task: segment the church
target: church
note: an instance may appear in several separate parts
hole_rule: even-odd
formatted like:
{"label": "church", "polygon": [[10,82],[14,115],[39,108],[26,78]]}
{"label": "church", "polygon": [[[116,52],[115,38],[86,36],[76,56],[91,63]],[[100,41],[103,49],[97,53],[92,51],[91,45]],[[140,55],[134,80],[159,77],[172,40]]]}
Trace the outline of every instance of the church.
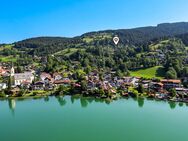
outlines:
{"label": "church", "polygon": [[10,76],[14,78],[14,85],[19,86],[26,83],[29,84],[31,84],[34,80],[34,74],[33,76],[32,72],[17,73],[15,73],[14,67],[12,67],[10,73],[11,71]]}

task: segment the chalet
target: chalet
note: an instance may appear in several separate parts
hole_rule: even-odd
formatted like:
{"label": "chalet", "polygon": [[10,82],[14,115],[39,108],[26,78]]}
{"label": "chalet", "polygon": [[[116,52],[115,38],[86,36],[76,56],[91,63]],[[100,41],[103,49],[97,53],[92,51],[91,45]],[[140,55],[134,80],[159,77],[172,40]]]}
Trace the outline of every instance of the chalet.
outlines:
{"label": "chalet", "polygon": [[169,79],[164,79],[162,80],[161,81],[161,82],[164,86],[164,88],[180,88],[181,86],[181,80]]}
{"label": "chalet", "polygon": [[152,82],[150,86],[150,88],[151,88],[157,91],[162,91],[164,86],[163,83],[159,82]]}
{"label": "chalet", "polygon": [[32,87],[33,90],[44,90],[45,86],[44,82],[40,81],[37,82],[36,81]]}
{"label": "chalet", "polygon": [[152,80],[143,80],[141,83],[145,89],[148,89],[150,87],[151,81]]}
{"label": "chalet", "polygon": [[42,81],[46,81],[45,80],[47,77],[50,81],[52,78],[52,76],[48,73],[43,72],[44,73],[41,73],[40,78]]}
{"label": "chalet", "polygon": [[140,80],[134,77],[123,77],[124,83],[128,86],[134,86],[138,85],[138,81]]}

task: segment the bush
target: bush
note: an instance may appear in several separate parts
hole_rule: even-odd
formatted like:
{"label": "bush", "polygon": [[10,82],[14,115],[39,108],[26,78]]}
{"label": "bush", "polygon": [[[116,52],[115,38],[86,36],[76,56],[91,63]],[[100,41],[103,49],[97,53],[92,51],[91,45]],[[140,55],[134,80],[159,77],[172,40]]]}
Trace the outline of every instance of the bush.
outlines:
{"label": "bush", "polygon": [[4,91],[0,91],[0,97],[6,97],[6,93],[5,95]]}

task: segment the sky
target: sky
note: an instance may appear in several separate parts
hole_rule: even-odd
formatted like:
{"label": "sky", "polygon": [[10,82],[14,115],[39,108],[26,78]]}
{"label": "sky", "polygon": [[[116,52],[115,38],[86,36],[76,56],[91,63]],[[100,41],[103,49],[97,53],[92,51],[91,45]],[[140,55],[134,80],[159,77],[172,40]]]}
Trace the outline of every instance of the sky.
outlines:
{"label": "sky", "polygon": [[110,29],[124,29],[145,26],[154,26],[160,23],[173,22],[177,22],[188,21],[188,0],[0,0],[0,43],[10,43],[28,38],[42,36],[53,36],[72,37],[80,35],[87,32],[103,30]]}

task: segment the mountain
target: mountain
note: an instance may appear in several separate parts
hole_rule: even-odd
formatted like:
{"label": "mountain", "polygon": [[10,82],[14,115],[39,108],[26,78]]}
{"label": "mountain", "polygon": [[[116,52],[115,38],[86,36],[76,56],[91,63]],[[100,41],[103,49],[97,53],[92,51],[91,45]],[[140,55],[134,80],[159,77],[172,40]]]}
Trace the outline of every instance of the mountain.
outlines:
{"label": "mountain", "polygon": [[130,29],[108,30],[93,32],[86,33],[80,36],[72,38],[56,37],[41,37],[28,39],[21,41],[15,43],[15,47],[18,48],[25,49],[23,48],[29,49],[31,54],[35,53],[44,54],[54,53],[64,49],[66,48],[77,47],[99,46],[112,46],[114,45],[112,40],[113,36],[118,35],[120,38],[120,45],[124,46],[127,45],[131,45],[138,46],[146,44],[156,40],[164,39],[165,38],[172,37],[185,38],[184,34],[188,33],[188,22],[180,22],[178,23],[166,23],[160,24],[156,26],[143,27]]}
{"label": "mountain", "polygon": [[[76,72],[74,78],[76,79],[84,73],[88,73],[92,70],[97,70],[104,72],[115,71],[117,76],[128,76],[136,71],[140,74],[140,70],[154,70],[153,73],[158,75],[151,77],[164,77],[168,79],[180,79],[188,76],[188,23],[170,23],[160,24],[156,26],[145,27],[130,29],[109,30],[87,33],[73,38],[55,37],[40,37],[23,40],[10,45],[0,45],[0,62],[8,63],[23,68],[32,66],[37,70],[51,73],[55,72],[70,71]],[[116,35],[120,36],[120,42],[116,47],[112,39]],[[186,84],[187,88],[188,84]]]}
{"label": "mountain", "polygon": [[117,35],[120,37],[121,41],[124,44],[128,44],[126,43],[137,45],[135,44],[140,44],[148,42],[152,40],[153,40],[166,37],[172,37],[176,35],[188,33],[188,22],[181,22],[177,23],[166,23],[160,24],[156,26],[143,27],[131,29],[124,29],[114,30],[110,30],[95,32],[87,33],[81,36],[93,36],[91,35],[96,34],[108,33],[110,34]]}

